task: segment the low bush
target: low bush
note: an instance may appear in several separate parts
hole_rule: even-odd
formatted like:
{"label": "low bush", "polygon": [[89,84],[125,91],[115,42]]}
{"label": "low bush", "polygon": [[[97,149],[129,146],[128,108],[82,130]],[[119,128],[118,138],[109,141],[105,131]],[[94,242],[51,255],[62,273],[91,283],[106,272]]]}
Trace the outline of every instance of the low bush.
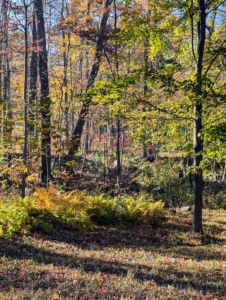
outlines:
{"label": "low bush", "polygon": [[152,225],[158,225],[161,221],[164,215],[164,211],[163,209],[164,205],[161,200],[156,202],[153,201],[153,199],[145,199],[143,195],[139,195],[136,199],[132,197],[126,196],[122,197],[118,202],[119,207],[117,208],[118,212],[121,217],[122,221],[125,220],[128,222],[149,224]]}
{"label": "low bush", "polygon": [[56,191],[55,187],[51,185],[48,190],[39,187],[34,194],[23,199],[10,199],[0,202],[0,231],[2,235],[11,235],[20,230],[24,232],[39,230],[49,233],[55,233],[61,228],[76,230],[83,232],[93,229],[95,225],[123,223],[159,225],[164,215],[163,205],[162,201],[155,202],[147,196],[141,195],[136,198],[125,196],[118,198],[110,198],[103,195],[95,196],[89,196],[83,191],[76,190],[68,193],[61,194]]}
{"label": "low bush", "polygon": [[11,235],[15,232],[21,229],[26,232],[30,230],[29,221],[29,215],[21,200],[22,199],[7,199],[7,201],[0,201],[0,235]]}

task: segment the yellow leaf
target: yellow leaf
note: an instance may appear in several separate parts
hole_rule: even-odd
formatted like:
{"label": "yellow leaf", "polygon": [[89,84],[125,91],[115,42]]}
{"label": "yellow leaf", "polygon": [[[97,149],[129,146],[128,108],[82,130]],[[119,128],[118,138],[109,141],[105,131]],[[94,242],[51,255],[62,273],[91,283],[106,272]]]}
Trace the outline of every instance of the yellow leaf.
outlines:
{"label": "yellow leaf", "polygon": [[23,173],[27,173],[28,172],[28,168],[25,166],[23,166],[22,169]]}
{"label": "yellow leaf", "polygon": [[30,176],[27,176],[27,181],[32,181],[33,180],[33,176],[32,175],[28,175]]}
{"label": "yellow leaf", "polygon": [[51,300],[58,300],[59,299],[59,295],[58,294],[54,294],[51,296]]}

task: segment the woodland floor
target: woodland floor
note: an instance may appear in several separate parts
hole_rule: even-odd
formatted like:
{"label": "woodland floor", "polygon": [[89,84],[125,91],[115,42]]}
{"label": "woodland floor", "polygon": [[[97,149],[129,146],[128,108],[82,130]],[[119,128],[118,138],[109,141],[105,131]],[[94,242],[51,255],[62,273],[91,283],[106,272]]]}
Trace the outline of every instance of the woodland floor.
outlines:
{"label": "woodland floor", "polygon": [[24,236],[17,236],[13,238],[0,238],[0,300],[21,299],[101,299],[105,300],[112,299],[201,299],[226,299],[226,211],[220,210],[216,211],[204,210],[204,224],[205,236],[202,240],[200,235],[196,235],[191,232],[191,225],[192,219],[191,212],[178,211],[169,213],[163,225],[159,228],[146,227],[120,228],[102,227],[85,234],[69,231],[63,231],[53,235],[46,235],[39,232]]}

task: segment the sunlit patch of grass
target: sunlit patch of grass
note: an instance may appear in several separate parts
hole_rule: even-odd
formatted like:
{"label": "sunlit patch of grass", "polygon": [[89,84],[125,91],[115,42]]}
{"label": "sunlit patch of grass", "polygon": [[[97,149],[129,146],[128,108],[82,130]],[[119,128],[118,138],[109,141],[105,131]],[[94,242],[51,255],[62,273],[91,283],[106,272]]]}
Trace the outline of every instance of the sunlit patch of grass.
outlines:
{"label": "sunlit patch of grass", "polygon": [[216,238],[222,241],[222,244],[225,240],[226,242],[226,214],[225,210],[205,210],[203,216],[203,226],[207,235],[214,237],[212,238]]}
{"label": "sunlit patch of grass", "polygon": [[150,227],[136,227],[129,229],[119,229],[107,227],[100,228],[95,231],[84,234],[71,231],[63,231],[50,236],[39,233],[26,236],[18,236],[13,239],[1,238],[0,243],[0,299],[6,300],[13,299],[96,299],[192,299],[225,299],[226,253],[225,241],[222,237],[225,230],[226,211],[211,211],[204,211],[204,231],[208,233],[209,243],[201,244],[200,235],[192,234],[191,225],[192,216],[191,212],[184,213],[178,212],[174,215],[169,215],[163,227],[154,229]]}

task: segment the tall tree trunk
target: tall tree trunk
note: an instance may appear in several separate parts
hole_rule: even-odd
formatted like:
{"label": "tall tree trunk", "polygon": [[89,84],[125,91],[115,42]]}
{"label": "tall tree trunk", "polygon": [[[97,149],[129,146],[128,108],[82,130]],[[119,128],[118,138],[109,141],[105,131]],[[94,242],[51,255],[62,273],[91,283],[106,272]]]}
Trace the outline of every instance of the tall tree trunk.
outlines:
{"label": "tall tree trunk", "polygon": [[27,71],[28,67],[28,17],[27,13],[28,7],[26,4],[25,0],[23,0],[24,9],[25,11],[24,36],[24,137],[23,158],[23,166],[24,168],[22,178],[22,185],[21,190],[22,198],[24,198],[26,194],[26,180],[27,170],[26,172],[27,164],[27,158],[28,128],[28,118],[27,97],[28,77]]}
{"label": "tall tree trunk", "polygon": [[203,159],[203,148],[202,127],[202,96],[202,77],[203,63],[204,53],[206,34],[206,19],[205,4],[205,0],[199,0],[198,3],[199,10],[198,11],[198,21],[197,25],[198,33],[197,63],[196,66],[197,70],[196,75],[196,97],[197,95],[196,103],[194,107],[194,162],[195,175],[194,178],[194,203],[193,226],[193,232],[202,232],[202,207],[203,185],[203,174],[202,170],[201,163]]}
{"label": "tall tree trunk", "polygon": [[106,0],[105,2],[104,9],[101,21],[100,26],[99,34],[97,39],[95,51],[94,62],[88,79],[85,94],[85,99],[81,108],[77,122],[77,123],[74,129],[71,141],[71,146],[68,153],[68,158],[69,160],[73,160],[75,152],[77,151],[81,140],[82,133],[87,115],[89,111],[90,101],[91,101],[90,96],[86,95],[91,86],[92,87],[94,83],[99,70],[102,55],[103,51],[103,45],[105,37],[105,31],[110,11],[110,5],[112,4],[113,0]]}
{"label": "tall tree trunk", "polygon": [[[3,65],[3,51],[2,53],[3,49],[3,27],[1,24],[0,29],[0,105],[2,105],[3,95],[2,97],[3,84],[2,80],[3,76],[2,77]],[[2,14],[0,14],[0,23],[3,24]],[[2,123],[2,120],[1,121]]]}
{"label": "tall tree trunk", "polygon": [[[69,114],[68,87],[68,66],[69,62],[70,46],[70,36],[68,33],[66,42],[66,35],[64,29],[62,31],[63,52],[63,81],[61,87],[61,99],[60,99],[62,114],[63,115],[62,119],[64,119],[66,141],[68,140],[69,136]],[[61,17],[63,20],[64,16],[64,12],[66,8],[67,11],[67,5],[64,0],[62,2],[61,13]],[[61,126],[61,119],[59,123]]]}
{"label": "tall tree trunk", "polygon": [[46,43],[45,26],[43,10],[43,0],[35,0],[34,5],[36,14],[37,26],[37,37],[38,43],[37,41],[39,60],[39,69],[40,91],[40,96],[41,114],[42,122],[41,145],[41,153],[42,173],[41,175],[42,181],[47,183],[49,178],[51,178],[51,119],[51,115],[50,108],[51,102],[49,94],[48,66],[48,60],[46,47]]}
{"label": "tall tree trunk", "polygon": [[[144,84],[143,89],[144,99],[145,99],[147,94],[148,88],[147,84],[148,72],[148,47],[149,43],[148,42],[149,40],[149,36],[146,36],[144,42],[144,69],[145,67],[144,74]],[[142,158],[146,158],[147,156],[147,152],[146,139],[147,133],[146,128],[144,128],[143,136],[143,140],[141,152],[141,156]],[[146,117],[144,116],[143,115],[142,119],[144,126],[145,126]],[[144,108],[143,110],[144,114],[146,112],[146,108]]]}
{"label": "tall tree trunk", "polygon": [[31,134],[35,134],[35,124],[34,126],[37,106],[36,108],[35,103],[37,99],[37,88],[38,68],[38,64],[37,43],[37,35],[36,24],[35,15],[33,16],[32,29],[32,47],[33,47],[31,55],[30,64],[30,76],[29,97],[29,108],[28,115],[29,123],[28,127],[29,131]]}
{"label": "tall tree trunk", "polygon": [[89,134],[90,128],[90,124],[88,120],[86,120],[85,126],[84,141],[83,152],[86,154],[90,153],[89,152],[89,140],[90,132]]}
{"label": "tall tree trunk", "polygon": [[120,122],[121,123],[119,118],[117,118],[116,123],[116,155],[117,171],[117,186],[118,190],[120,190],[121,168],[121,162],[120,145],[120,132],[121,126]]}
{"label": "tall tree trunk", "polygon": [[[121,171],[122,164],[121,163],[120,143],[120,131],[121,127],[120,116],[118,116],[118,118],[116,120],[116,153],[117,171],[117,187],[119,191],[120,189]],[[119,79],[119,71],[118,52],[118,43],[116,38],[115,45],[115,62],[116,78],[117,82]],[[117,10],[116,1],[114,0],[114,28],[115,34],[117,31]]]}
{"label": "tall tree trunk", "polygon": [[[2,137],[4,140],[6,145],[8,144],[10,148],[10,143],[12,132],[12,112],[10,102],[10,65],[9,56],[8,33],[8,19],[9,1],[7,0],[3,0],[1,10],[2,18],[3,34],[2,39],[3,37],[2,46],[2,101],[2,117],[3,121],[2,132]],[[8,147],[6,156],[8,161],[9,163],[11,159],[11,152]]]}

